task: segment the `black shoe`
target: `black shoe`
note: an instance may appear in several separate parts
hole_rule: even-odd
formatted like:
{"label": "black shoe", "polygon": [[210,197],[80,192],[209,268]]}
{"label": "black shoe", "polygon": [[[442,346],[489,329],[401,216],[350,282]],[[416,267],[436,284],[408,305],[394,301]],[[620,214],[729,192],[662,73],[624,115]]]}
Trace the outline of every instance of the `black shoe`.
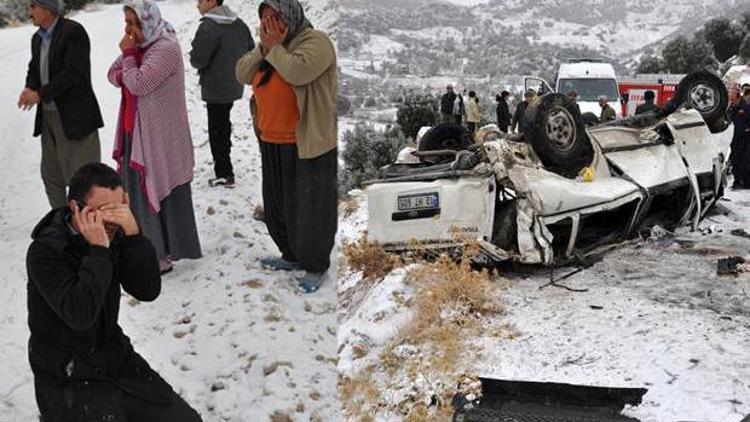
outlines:
{"label": "black shoe", "polygon": [[216,177],[218,178],[209,179],[209,185],[213,187],[222,186],[226,188],[234,188],[235,184],[234,177],[230,177],[226,178],[222,177]]}

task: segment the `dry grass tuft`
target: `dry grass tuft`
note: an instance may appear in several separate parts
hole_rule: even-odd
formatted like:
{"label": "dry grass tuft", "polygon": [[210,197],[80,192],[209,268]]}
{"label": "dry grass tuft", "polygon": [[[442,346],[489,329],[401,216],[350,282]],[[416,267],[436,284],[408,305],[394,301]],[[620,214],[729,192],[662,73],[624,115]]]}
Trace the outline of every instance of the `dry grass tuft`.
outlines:
{"label": "dry grass tuft", "polygon": [[382,400],[381,393],[373,379],[374,367],[368,367],[357,374],[354,378],[344,377],[339,377],[339,390],[341,399],[344,404],[344,413],[347,420],[354,420],[364,422],[370,422],[374,421],[373,414],[370,409],[376,406]]}
{"label": "dry grass tuft", "polygon": [[344,251],[350,268],[364,273],[366,277],[383,277],[397,265],[417,263],[407,275],[405,281],[414,295],[393,298],[413,312],[413,317],[380,352],[378,363],[356,374],[353,379],[346,378],[339,383],[346,416],[353,420],[372,420],[372,416],[382,411],[398,414],[404,421],[451,421],[453,397],[458,393],[458,387],[480,358],[471,350],[467,340],[487,335],[504,339],[513,339],[519,335],[515,328],[506,324],[498,326],[495,317],[503,312],[498,295],[500,289],[487,271],[476,271],[471,268],[472,258],[479,252],[478,245],[470,239],[455,239],[461,246],[460,253],[439,255],[429,251],[416,249],[413,253],[396,258],[364,238],[352,245],[344,245]]}
{"label": "dry grass tuft", "polygon": [[351,216],[358,211],[360,206],[359,201],[353,196],[349,195],[345,195],[339,202],[341,211],[343,218],[347,218]]}
{"label": "dry grass tuft", "polygon": [[376,243],[368,242],[366,235],[353,243],[349,243],[345,242],[342,247],[343,254],[346,259],[347,266],[353,271],[362,271],[364,279],[378,279],[384,277],[397,267],[400,261],[398,257],[387,252]]}

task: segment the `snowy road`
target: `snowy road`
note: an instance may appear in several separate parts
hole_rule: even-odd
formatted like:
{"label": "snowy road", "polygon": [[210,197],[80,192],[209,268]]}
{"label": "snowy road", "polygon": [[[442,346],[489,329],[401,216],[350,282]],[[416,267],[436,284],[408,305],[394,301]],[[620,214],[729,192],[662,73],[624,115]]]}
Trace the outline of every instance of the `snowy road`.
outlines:
{"label": "snowy road", "polygon": [[[257,260],[276,251],[262,224],[251,219],[252,207],[260,202],[260,162],[246,101],[237,102],[233,111],[234,131],[233,157],[239,184],[235,190],[209,189],[206,181],[212,174],[211,158],[207,143],[206,118],[195,73],[188,66],[186,86],[189,110],[196,153],[196,167],[193,194],[204,257],[198,261],[178,262],[174,271],[164,278],[162,294],[155,303],[141,304],[122,297],[121,323],[137,349],[208,421],[263,421],[275,414],[278,420],[338,421],[336,354],[336,302],[335,283],[329,279],[318,293],[307,295],[298,294],[293,274],[277,274],[261,270]],[[31,228],[48,209],[39,174],[39,141],[32,138],[33,113],[17,111],[15,104],[24,82],[33,27],[0,30],[0,56],[4,71],[0,93],[0,154],[4,161],[0,167],[0,249],[4,252],[0,262],[0,331],[4,334],[0,343],[0,422],[32,422],[36,418],[31,375],[26,358],[26,281],[24,259]],[[106,82],[106,71],[115,56],[123,25],[120,6],[105,6],[72,17],[86,27],[92,40],[93,83],[105,118],[105,128],[100,132],[104,160],[109,161],[120,93]],[[176,27],[185,54],[198,23],[195,2],[172,0],[161,4],[163,15]],[[231,5],[252,29],[257,25],[255,1],[237,0]]]}

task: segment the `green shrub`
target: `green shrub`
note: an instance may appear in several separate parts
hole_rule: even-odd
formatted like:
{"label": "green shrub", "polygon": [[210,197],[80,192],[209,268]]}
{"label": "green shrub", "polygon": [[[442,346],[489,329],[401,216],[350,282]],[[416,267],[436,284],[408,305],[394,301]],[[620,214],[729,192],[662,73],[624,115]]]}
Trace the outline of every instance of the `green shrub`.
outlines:
{"label": "green shrub", "polygon": [[438,107],[439,100],[433,95],[428,93],[418,93],[411,91],[405,94],[403,100],[399,106],[397,112],[397,122],[405,136],[413,140],[422,126],[432,126],[436,124],[439,116]]}
{"label": "green shrub", "polygon": [[344,166],[340,179],[340,189],[343,194],[350,190],[362,187],[362,182],[376,178],[380,168],[395,161],[400,150],[409,145],[409,140],[402,134],[400,129],[396,127],[389,127],[384,130],[377,130],[372,125],[359,124],[352,130],[347,130],[343,136],[344,149],[342,155]]}

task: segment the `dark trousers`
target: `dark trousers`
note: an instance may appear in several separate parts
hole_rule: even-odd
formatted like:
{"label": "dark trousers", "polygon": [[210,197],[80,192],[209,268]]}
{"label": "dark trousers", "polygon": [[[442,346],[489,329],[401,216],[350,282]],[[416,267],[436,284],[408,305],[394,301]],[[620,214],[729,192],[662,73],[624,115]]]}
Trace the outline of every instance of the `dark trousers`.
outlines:
{"label": "dark trousers", "polygon": [[96,421],[119,422],[202,422],[201,416],[173,391],[170,392],[171,400],[158,402],[131,395],[110,382],[97,381],[69,383],[38,376],[35,379],[35,390],[37,403],[41,414],[40,422],[85,422]]}
{"label": "dark trousers", "polygon": [[734,177],[734,185],[745,188],[750,187],[750,162],[748,162],[748,143],[750,143],[750,135],[743,132],[736,132],[732,140],[730,148],[730,155],[728,160],[731,165],[731,170]]}
{"label": "dark trousers", "polygon": [[462,125],[463,120],[462,115],[454,115],[455,123],[455,124]]}
{"label": "dark trousers", "polygon": [[230,115],[233,103],[222,104],[212,103],[207,103],[208,117],[208,126],[210,147],[214,162],[214,170],[217,178],[234,178],[234,174],[230,156],[231,148],[231,133],[232,129]]}
{"label": "dark trousers", "polygon": [[338,167],[337,148],[312,159],[299,159],[296,144],[284,145],[260,142],[260,148],[262,164],[262,185],[265,219],[269,233],[285,259],[300,262],[307,272],[325,272],[330,265],[330,254],[334,244],[337,227],[337,177]]}
{"label": "dark trousers", "polygon": [[467,126],[470,133],[473,134],[476,132],[476,128],[477,124],[476,122],[467,122]]}

